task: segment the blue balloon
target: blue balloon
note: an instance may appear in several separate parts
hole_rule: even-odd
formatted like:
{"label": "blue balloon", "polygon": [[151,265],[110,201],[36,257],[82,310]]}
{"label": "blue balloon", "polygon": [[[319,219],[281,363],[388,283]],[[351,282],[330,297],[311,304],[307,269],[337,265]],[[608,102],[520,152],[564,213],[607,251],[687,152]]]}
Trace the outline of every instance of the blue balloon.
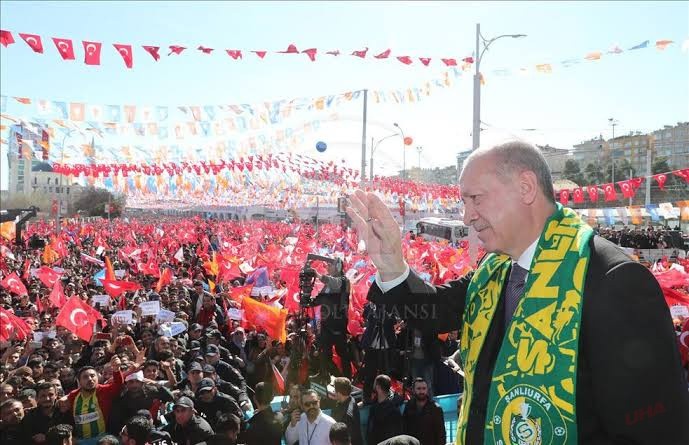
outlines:
{"label": "blue balloon", "polygon": [[317,141],[316,147],[317,151],[322,152],[326,151],[327,147],[327,144],[324,142],[323,141],[319,141],[318,143]]}

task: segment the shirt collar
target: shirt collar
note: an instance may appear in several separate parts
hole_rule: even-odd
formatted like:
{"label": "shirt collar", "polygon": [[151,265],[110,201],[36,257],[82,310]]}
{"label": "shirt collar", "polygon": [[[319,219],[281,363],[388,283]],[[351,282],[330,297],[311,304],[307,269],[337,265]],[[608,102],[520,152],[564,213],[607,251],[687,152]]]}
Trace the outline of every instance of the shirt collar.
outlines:
{"label": "shirt collar", "polygon": [[531,265],[538,243],[540,236],[523,252],[516,262],[518,265],[528,271],[530,270]]}

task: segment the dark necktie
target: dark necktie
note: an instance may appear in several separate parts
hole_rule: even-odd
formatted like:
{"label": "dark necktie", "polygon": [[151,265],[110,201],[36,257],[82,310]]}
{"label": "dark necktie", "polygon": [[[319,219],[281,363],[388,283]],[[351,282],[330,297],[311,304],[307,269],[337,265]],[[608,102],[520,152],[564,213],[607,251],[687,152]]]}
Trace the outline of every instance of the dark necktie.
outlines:
{"label": "dark necktie", "polygon": [[525,278],[528,272],[528,271],[520,266],[516,262],[512,266],[508,280],[505,295],[505,328],[507,328],[517,306],[525,285]]}

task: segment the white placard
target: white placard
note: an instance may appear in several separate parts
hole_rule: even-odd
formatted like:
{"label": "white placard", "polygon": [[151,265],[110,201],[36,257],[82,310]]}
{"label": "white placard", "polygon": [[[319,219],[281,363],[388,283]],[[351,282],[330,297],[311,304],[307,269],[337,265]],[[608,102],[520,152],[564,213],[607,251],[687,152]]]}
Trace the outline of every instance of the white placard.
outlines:
{"label": "white placard", "polygon": [[119,311],[112,315],[111,320],[113,324],[116,322],[120,324],[134,324],[133,317],[133,310],[122,310],[124,311]]}
{"label": "white placard", "polygon": [[56,331],[50,331],[46,332],[40,331],[35,331],[34,333],[33,331],[33,336],[34,342],[42,342],[44,339],[49,338],[56,338]]}
{"label": "white placard", "polygon": [[94,295],[91,300],[91,304],[95,307],[97,303],[101,303],[101,307],[105,307],[109,306],[110,302],[110,296],[108,295]]}
{"label": "white placard", "polygon": [[156,321],[163,323],[166,322],[172,322],[175,318],[175,312],[164,309],[160,309],[160,312],[157,314]]}
{"label": "white placard", "polygon": [[670,310],[672,318],[682,319],[686,317],[689,317],[689,309],[685,306],[679,305],[675,305],[670,307]]}
{"label": "white placard", "polygon": [[127,271],[122,269],[118,269],[114,271],[114,273],[116,278],[122,278],[125,276],[126,272]]}
{"label": "white placard", "polygon": [[104,250],[105,249],[101,246],[100,245],[97,249],[96,254],[96,256],[101,255],[101,254]]}
{"label": "white placard", "polygon": [[179,334],[185,332],[187,328],[184,323],[180,322],[172,322],[170,323],[164,323],[160,325],[158,332],[161,335],[171,337]]}
{"label": "white placard", "polygon": [[233,320],[237,320],[241,321],[243,318],[244,310],[234,308],[230,308],[227,312],[228,317]]}
{"label": "white placard", "polygon": [[154,301],[148,301],[140,303],[139,306],[141,310],[141,316],[157,316],[160,311],[160,301],[156,300]]}

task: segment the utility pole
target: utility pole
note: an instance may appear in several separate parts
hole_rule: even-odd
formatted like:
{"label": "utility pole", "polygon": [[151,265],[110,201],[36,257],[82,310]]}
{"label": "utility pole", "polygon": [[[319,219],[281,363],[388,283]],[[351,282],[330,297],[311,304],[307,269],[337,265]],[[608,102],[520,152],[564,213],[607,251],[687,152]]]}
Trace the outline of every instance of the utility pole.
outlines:
{"label": "utility pole", "polygon": [[365,181],[366,176],[365,172],[366,166],[366,141],[367,119],[367,89],[364,89],[363,106],[362,131],[362,144],[361,167],[361,171],[360,178],[362,182]]}
{"label": "utility pole", "polygon": [[416,147],[418,154],[418,180],[421,181],[421,174],[422,176],[421,167],[421,153],[423,149],[423,147],[422,146],[418,146]]}
{"label": "utility pole", "polygon": [[648,141],[646,157],[646,178],[645,185],[646,189],[645,200],[645,205],[647,206],[651,204],[651,191],[652,169],[652,156],[654,149],[654,138],[653,134],[651,134]]}
{"label": "utility pole", "polygon": [[615,127],[620,123],[613,118],[609,118],[608,120],[612,128],[611,154],[611,160],[612,168],[611,177],[611,181],[614,187],[615,179]]}

